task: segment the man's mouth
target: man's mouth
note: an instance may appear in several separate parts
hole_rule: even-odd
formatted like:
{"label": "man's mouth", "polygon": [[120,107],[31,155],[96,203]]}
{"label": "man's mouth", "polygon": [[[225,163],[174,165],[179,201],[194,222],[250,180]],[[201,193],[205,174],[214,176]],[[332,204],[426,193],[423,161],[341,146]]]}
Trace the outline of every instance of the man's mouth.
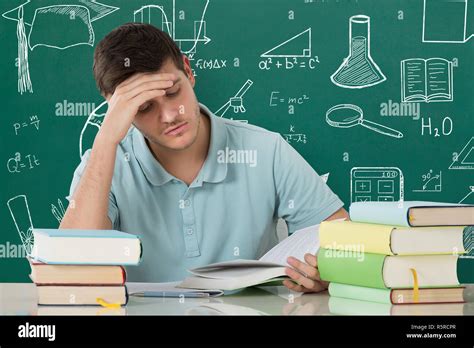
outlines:
{"label": "man's mouth", "polygon": [[187,130],[188,126],[188,122],[182,122],[182,123],[176,126],[169,127],[165,132],[164,134],[167,135],[173,136],[181,133]]}

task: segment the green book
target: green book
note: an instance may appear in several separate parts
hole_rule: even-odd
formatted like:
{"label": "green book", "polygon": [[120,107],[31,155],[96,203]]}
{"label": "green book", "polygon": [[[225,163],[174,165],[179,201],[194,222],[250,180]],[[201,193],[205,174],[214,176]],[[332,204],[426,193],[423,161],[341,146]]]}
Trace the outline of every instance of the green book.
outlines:
{"label": "green book", "polygon": [[321,248],[318,253],[318,267],[321,279],[326,281],[347,284],[383,289],[392,288],[413,288],[415,284],[412,268],[416,273],[419,288],[448,287],[454,287],[464,284],[474,284],[474,256],[442,255],[390,256],[379,254],[356,252],[345,250],[326,249]]}
{"label": "green book", "polygon": [[328,289],[330,296],[380,303],[393,304],[450,303],[461,303],[473,300],[472,289],[464,287],[426,288],[418,289],[417,298],[414,289],[379,289],[331,282]]}
{"label": "green book", "polygon": [[372,302],[336,297],[330,297],[328,303],[330,313],[334,315],[378,315],[394,315],[417,316],[423,315],[427,316],[440,315],[465,315],[470,313],[470,303],[455,303],[442,305],[436,304],[420,304],[412,306],[406,305],[394,305],[383,303]]}

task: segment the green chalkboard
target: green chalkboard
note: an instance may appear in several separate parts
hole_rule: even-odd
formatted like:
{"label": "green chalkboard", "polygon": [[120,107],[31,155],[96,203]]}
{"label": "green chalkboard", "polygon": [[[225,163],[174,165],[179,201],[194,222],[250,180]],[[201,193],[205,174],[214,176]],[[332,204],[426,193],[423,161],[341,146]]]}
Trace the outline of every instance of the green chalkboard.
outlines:
{"label": "green chalkboard", "polygon": [[0,1],[0,6],[1,125],[0,216],[0,282],[28,281],[28,264],[22,251],[22,242],[28,243],[30,227],[54,228],[58,226],[64,210],[73,172],[80,160],[80,154],[90,147],[103,117],[104,109],[92,75],[93,47],[112,29],[128,21],[148,22],[168,32],[190,58],[197,80],[195,89],[199,100],[219,116],[251,123],[281,133],[307,160],[320,175],[327,174],[328,185],[345,201],[346,209],[353,200],[427,200],[474,203],[474,71],[473,67],[474,49],[474,6],[472,0],[351,0],[100,0],[88,2],[67,0]]}

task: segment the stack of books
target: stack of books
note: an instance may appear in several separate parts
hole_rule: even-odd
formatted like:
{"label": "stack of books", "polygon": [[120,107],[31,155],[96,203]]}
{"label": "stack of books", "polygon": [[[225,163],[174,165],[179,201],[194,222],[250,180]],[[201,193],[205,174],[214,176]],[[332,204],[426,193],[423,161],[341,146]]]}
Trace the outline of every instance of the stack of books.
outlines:
{"label": "stack of books", "polygon": [[101,305],[107,307],[115,307],[127,304],[128,300],[128,293],[125,285],[126,277],[125,266],[138,265],[142,258],[142,246],[139,238],[135,235],[113,230],[81,230],[33,229],[34,243],[32,252],[29,256],[31,271],[30,277],[36,285],[39,305]]}
{"label": "stack of books", "polygon": [[321,247],[318,253],[318,267],[321,279],[330,282],[329,294],[334,297],[391,304],[436,303],[459,303],[466,302],[466,295],[469,291],[465,288],[465,284],[474,284],[474,256],[469,255],[473,245],[474,206],[444,203],[416,201],[402,202],[357,202],[350,206],[350,221],[331,221],[323,222],[320,227],[320,241]]}

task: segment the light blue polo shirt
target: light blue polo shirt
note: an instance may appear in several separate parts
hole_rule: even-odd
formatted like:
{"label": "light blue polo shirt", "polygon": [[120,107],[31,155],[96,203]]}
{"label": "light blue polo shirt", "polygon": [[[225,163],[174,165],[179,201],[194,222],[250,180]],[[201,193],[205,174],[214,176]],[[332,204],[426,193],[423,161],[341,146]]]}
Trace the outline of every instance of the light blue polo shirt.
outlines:
{"label": "light blue polo shirt", "polygon": [[[115,229],[140,236],[143,247],[143,259],[140,265],[127,268],[128,281],[160,282],[181,280],[189,275],[188,269],[216,262],[234,259],[258,259],[278,242],[276,229],[278,218],[283,218],[286,222],[290,233],[302,228],[320,223],[343,206],[343,202],[332,191],[301,155],[288,144],[279,133],[269,131],[259,127],[215,116],[201,103],[201,111],[210,118],[211,134],[208,154],[204,164],[196,178],[189,186],[166,171],[154,157],[148,147],[143,136],[136,128],[132,127],[117,148],[115,166],[109,199],[108,215]],[[70,189],[72,195],[86,166],[91,150],[87,150],[74,174]]]}

